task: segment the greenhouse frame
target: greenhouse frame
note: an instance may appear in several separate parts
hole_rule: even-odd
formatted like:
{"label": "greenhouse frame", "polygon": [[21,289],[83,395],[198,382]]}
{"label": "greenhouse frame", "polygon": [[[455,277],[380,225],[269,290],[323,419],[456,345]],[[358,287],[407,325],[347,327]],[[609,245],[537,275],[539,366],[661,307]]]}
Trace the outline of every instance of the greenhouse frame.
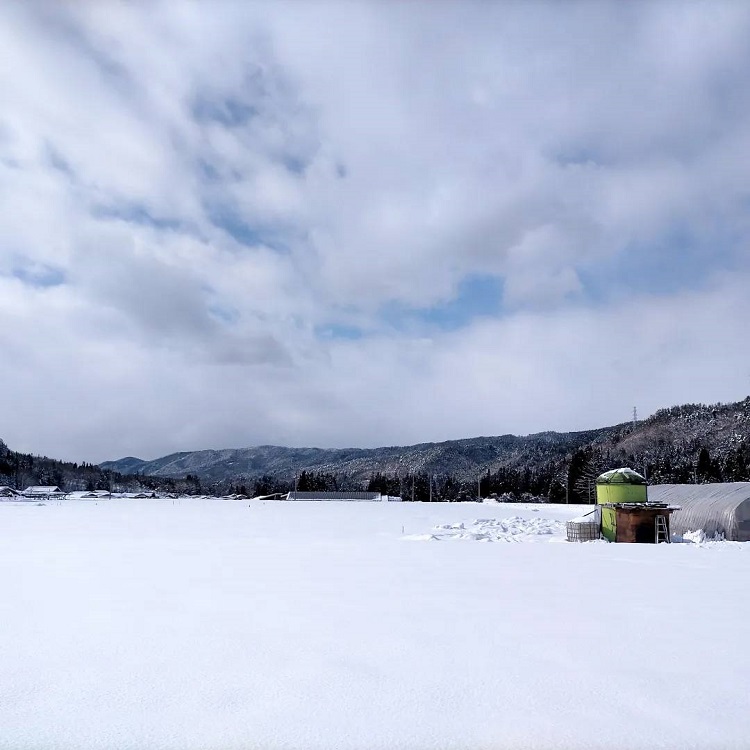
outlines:
{"label": "greenhouse frame", "polygon": [[682,535],[690,531],[703,530],[709,537],[718,534],[731,541],[750,541],[750,481],[730,483],[696,484],[675,484],[651,485],[648,489],[649,502],[665,503],[681,507],[671,517],[671,532]]}

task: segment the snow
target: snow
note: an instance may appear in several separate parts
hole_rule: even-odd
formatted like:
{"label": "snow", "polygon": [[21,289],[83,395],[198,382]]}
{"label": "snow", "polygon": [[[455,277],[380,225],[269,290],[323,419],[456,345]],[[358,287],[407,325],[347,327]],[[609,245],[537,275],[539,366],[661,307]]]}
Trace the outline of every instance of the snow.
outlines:
{"label": "snow", "polygon": [[750,574],[749,545],[714,541],[667,545],[572,544],[564,542],[564,521],[586,511],[584,507],[511,505],[112,499],[0,505],[0,748],[226,750],[244,748],[703,748],[746,748],[750,729],[750,654],[745,646],[750,598],[742,594]]}
{"label": "snow", "polygon": [[713,546],[719,544],[726,548],[727,546],[745,544],[738,542],[728,542],[724,540],[724,535],[717,532],[710,536],[702,529],[685,532],[681,537],[676,535],[673,541],[695,544],[701,546]]}
{"label": "snow", "polygon": [[599,509],[598,507],[593,510],[590,509],[590,506],[587,506],[588,510],[574,518],[568,519],[574,523],[599,523]]}
{"label": "snow", "polygon": [[560,534],[564,529],[564,522],[537,517],[529,519],[516,516],[504,519],[477,519],[466,523],[462,522],[437,525],[430,535],[412,535],[403,537],[408,540],[422,540],[425,536],[430,540],[467,540],[491,542],[518,542],[539,541],[539,537]]}

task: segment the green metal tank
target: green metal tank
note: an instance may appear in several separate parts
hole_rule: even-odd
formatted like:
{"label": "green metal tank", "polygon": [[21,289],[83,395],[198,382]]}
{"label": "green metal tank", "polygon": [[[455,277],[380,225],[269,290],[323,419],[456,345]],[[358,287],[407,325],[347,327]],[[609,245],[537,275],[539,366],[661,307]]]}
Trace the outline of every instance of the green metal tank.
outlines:
{"label": "green metal tank", "polygon": [[629,468],[619,468],[604,473],[598,477],[596,481],[597,503],[599,504],[647,502],[647,483],[646,478]]}

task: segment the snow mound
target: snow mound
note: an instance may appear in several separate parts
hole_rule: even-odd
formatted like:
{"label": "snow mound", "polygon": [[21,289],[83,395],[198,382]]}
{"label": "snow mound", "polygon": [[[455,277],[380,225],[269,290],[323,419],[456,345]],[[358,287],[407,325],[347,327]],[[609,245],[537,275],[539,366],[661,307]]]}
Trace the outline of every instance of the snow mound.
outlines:
{"label": "snow mound", "polygon": [[407,535],[402,537],[403,540],[408,541],[439,541],[438,537],[432,534],[415,534],[411,535]]}
{"label": "snow mound", "polygon": [[689,531],[683,534],[682,539],[683,542],[697,544],[703,544],[708,541],[723,541],[724,539],[723,535],[715,534],[712,539],[708,537],[703,529],[693,531]]}
{"label": "snow mound", "polygon": [[733,547],[742,548],[744,543],[732,541],[727,541],[723,534],[717,532],[710,536],[702,529],[685,532],[683,535],[673,535],[673,542],[694,545],[698,547],[717,547],[728,548]]}
{"label": "snow mound", "polygon": [[502,519],[477,519],[473,521],[439,525],[435,526],[430,534],[410,535],[401,538],[412,541],[455,540],[462,540],[488,542],[507,542],[546,541],[542,537],[558,536],[564,533],[565,525],[563,521],[541,518],[526,519],[519,517],[513,517]]}

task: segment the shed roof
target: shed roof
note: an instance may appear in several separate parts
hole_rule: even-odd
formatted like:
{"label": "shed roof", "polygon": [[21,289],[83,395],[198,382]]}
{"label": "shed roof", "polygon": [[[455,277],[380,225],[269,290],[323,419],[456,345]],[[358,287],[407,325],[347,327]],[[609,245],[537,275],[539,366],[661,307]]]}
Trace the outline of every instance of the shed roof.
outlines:
{"label": "shed roof", "polygon": [[64,494],[58,486],[28,486],[22,493],[26,495],[45,494]]}
{"label": "shed roof", "polygon": [[649,502],[663,502],[680,506],[680,510],[673,513],[671,520],[671,528],[674,533],[683,534],[689,531],[704,530],[708,535],[723,534],[727,540],[740,541],[750,541],[750,482],[737,482],[733,483],[651,485],[648,490]]}

